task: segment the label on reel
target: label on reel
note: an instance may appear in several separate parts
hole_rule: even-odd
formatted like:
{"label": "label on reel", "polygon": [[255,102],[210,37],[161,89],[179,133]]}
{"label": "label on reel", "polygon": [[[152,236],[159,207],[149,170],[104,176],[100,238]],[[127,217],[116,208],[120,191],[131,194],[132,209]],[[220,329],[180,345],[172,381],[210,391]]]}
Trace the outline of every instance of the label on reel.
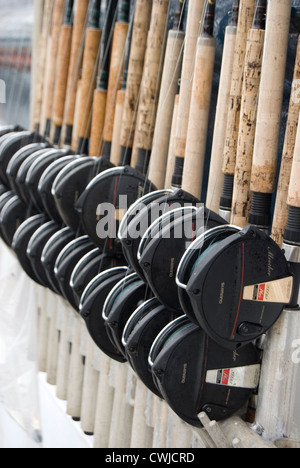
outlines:
{"label": "label on reel", "polygon": [[256,365],[241,367],[226,369],[221,369],[211,370],[207,371],[206,378],[206,383],[234,387],[254,389],[258,386],[260,374],[260,365],[258,364]]}
{"label": "label on reel", "polygon": [[293,288],[293,277],[292,276],[280,279],[269,282],[247,286],[244,289],[243,298],[244,300],[261,302],[280,303],[284,303],[288,304],[291,300]]}

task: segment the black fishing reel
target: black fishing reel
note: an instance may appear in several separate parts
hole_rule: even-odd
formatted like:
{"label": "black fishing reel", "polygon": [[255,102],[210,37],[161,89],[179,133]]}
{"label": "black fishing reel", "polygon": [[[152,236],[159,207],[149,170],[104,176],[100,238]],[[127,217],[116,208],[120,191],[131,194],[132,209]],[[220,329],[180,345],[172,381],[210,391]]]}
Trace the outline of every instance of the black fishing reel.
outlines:
{"label": "black fishing reel", "polygon": [[182,309],[178,295],[176,281],[176,272],[182,257],[192,242],[205,231],[217,226],[224,225],[225,222],[223,218],[199,204],[199,207],[193,206],[179,208],[166,213],[155,221],[152,224],[145,233],[139,245],[137,256],[137,260],[145,278],[157,298],[170,310],[179,314]]}
{"label": "black fishing reel", "polygon": [[52,286],[52,290],[56,292],[56,294],[62,296],[62,293],[59,282],[56,277],[54,272],[56,260],[65,247],[71,242],[75,240],[75,234],[72,230],[67,227],[60,229],[51,236],[45,245],[42,251],[41,258],[41,262],[42,264],[49,282]]}
{"label": "black fishing reel", "polygon": [[85,233],[90,236],[95,245],[100,247],[106,252],[121,253],[122,249],[120,242],[117,236],[121,220],[130,206],[143,195],[155,190],[154,185],[141,174],[127,165],[126,167],[116,167],[103,172],[96,176],[88,185],[78,201],[76,207],[81,219],[81,224]]}
{"label": "black fishing reel", "polygon": [[22,148],[30,144],[35,143],[49,143],[47,139],[35,132],[27,131],[20,131],[18,132],[12,132],[5,135],[1,138],[0,143],[0,179],[3,184],[9,187],[9,180],[6,172],[9,163],[12,157]]}
{"label": "black fishing reel", "polygon": [[79,313],[84,320],[88,331],[91,337],[97,346],[105,355],[118,362],[125,363],[127,360],[123,353],[118,348],[110,337],[106,321],[103,317],[102,312],[105,302],[107,298],[116,285],[128,275],[128,267],[117,267],[105,271],[94,277],[86,287],[81,296],[79,307]]}
{"label": "black fishing reel", "polygon": [[118,237],[121,243],[124,255],[128,263],[141,278],[145,280],[145,275],[138,259],[138,253],[141,240],[151,225],[165,214],[177,208],[184,207],[188,207],[200,205],[200,201],[190,194],[180,189],[176,190],[168,190],[155,191],[142,197],[131,206],[124,217],[120,225],[118,233]]}
{"label": "black fishing reel", "polygon": [[103,253],[102,248],[96,247],[81,258],[73,270],[70,280],[70,287],[72,288],[75,302],[79,306],[82,294],[90,282],[91,281],[102,272],[119,267],[126,266],[125,258],[121,255],[119,256]]}
{"label": "black fishing reel", "polygon": [[165,308],[156,297],[154,297],[143,303],[129,318],[124,328],[122,338],[122,343],[124,347],[126,356],[132,368],[148,389],[161,398],[162,396],[154,381],[148,361],[148,356],[154,340],[164,327],[175,319],[176,315]]}
{"label": "black fishing reel", "polygon": [[102,316],[106,323],[108,335],[112,343],[117,347],[121,354],[126,358],[125,350],[122,341],[122,337],[125,325],[130,317],[139,306],[153,296],[152,292],[146,283],[142,281],[136,273],[130,273],[113,288],[107,297],[102,310]]}
{"label": "black fishing reel", "polygon": [[179,296],[182,308],[188,317],[195,323],[201,326],[208,335],[219,344],[230,349],[237,349],[248,344],[267,332],[273,326],[280,316],[284,308],[291,300],[294,285],[293,276],[283,252],[273,240],[259,229],[253,226],[242,229],[228,225],[217,227],[205,232],[194,241],[183,256],[177,271],[176,281],[178,286]]}
{"label": "black fishing reel", "polygon": [[178,416],[190,425],[197,427],[202,427],[198,415],[203,411],[213,420],[219,421],[228,417],[245,408],[251,396],[258,387],[261,365],[261,355],[252,343],[237,350],[232,350],[223,347],[207,336],[203,329],[191,322],[188,317],[182,316],[167,325],[159,334],[154,341],[149,353],[149,364],[155,384],[164,399]]}
{"label": "black fishing reel", "polygon": [[70,284],[73,271],[77,264],[84,256],[95,248],[88,236],[81,236],[76,238],[69,243],[62,249],[55,262],[54,269],[54,274],[58,283],[61,294],[78,313],[78,304],[74,297],[73,289]]}
{"label": "black fishing reel", "polygon": [[75,207],[78,199],[83,192],[90,181],[94,176],[97,163],[97,158],[94,158],[82,156],[76,156],[73,161],[68,164],[59,172],[54,180],[52,187],[52,192],[57,210],[61,218],[67,226],[79,235],[85,234],[81,228],[80,219]]}
{"label": "black fishing reel", "polygon": [[35,282],[40,285],[44,286],[44,284],[36,273],[32,266],[30,259],[28,257],[27,252],[28,244],[31,238],[37,230],[47,222],[49,221],[45,214],[37,214],[26,219],[19,227],[16,231],[13,238],[11,247],[16,255],[21,266],[27,275]]}
{"label": "black fishing reel", "polygon": [[47,221],[40,226],[33,234],[29,240],[26,252],[32,268],[36,277],[38,278],[40,284],[54,292],[56,292],[51,283],[48,279],[46,272],[41,260],[43,251],[45,246],[51,237],[59,230],[59,226],[53,221]]}

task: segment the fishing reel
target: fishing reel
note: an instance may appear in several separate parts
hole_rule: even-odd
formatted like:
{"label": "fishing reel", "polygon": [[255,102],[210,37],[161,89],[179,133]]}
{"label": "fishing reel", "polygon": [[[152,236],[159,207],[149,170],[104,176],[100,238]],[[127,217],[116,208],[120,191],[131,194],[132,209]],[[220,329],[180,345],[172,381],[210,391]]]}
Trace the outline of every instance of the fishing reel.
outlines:
{"label": "fishing reel", "polygon": [[106,355],[115,361],[123,363],[127,360],[124,355],[118,348],[108,334],[108,329],[106,321],[103,319],[102,312],[106,299],[115,286],[128,275],[128,267],[116,267],[105,271],[94,277],[86,287],[81,296],[79,307],[79,313],[84,320],[88,331],[91,337],[99,349]]}
{"label": "fishing reel", "polygon": [[6,171],[11,158],[15,155],[17,151],[26,146],[33,143],[49,143],[47,139],[35,132],[27,131],[21,131],[19,132],[12,132],[5,135],[1,138],[0,145],[0,179],[3,184],[9,187],[9,180]]}
{"label": "fishing reel", "polygon": [[33,204],[37,210],[41,212],[44,211],[44,205],[41,198],[38,188],[40,180],[44,172],[52,163],[65,157],[73,154],[73,151],[54,149],[49,149],[44,151],[34,160],[30,166],[26,175],[25,182],[30,198]]}
{"label": "fishing reel", "polygon": [[128,208],[143,194],[146,194],[155,190],[154,185],[141,174],[129,166],[112,168],[97,175],[88,185],[77,202],[76,208],[79,214],[84,232],[92,239],[95,244],[100,247],[106,252],[112,252],[119,253],[123,251],[117,235],[121,221]]}
{"label": "fishing reel", "polygon": [[123,256],[119,256],[107,254],[97,247],[80,259],[72,273],[70,281],[70,287],[72,288],[75,302],[79,306],[82,293],[91,281],[102,272],[127,265]]}
{"label": "fishing reel", "polygon": [[155,296],[138,307],[128,320],[124,328],[122,338],[122,343],[124,347],[126,356],[132,368],[147,388],[162,399],[161,393],[156,385],[151,372],[148,361],[148,356],[154,340],[164,327],[176,318],[176,314],[172,313],[163,306]]}
{"label": "fishing reel", "polygon": [[55,290],[52,285],[49,281],[42,263],[41,260],[43,250],[46,244],[51,237],[57,232],[59,228],[57,224],[53,221],[47,221],[40,226],[33,234],[30,239],[27,246],[26,253],[29,260],[31,264],[32,269],[39,280],[39,283],[45,287],[55,292]]}
{"label": "fishing reel", "polygon": [[23,147],[13,155],[9,162],[7,166],[6,172],[9,183],[12,190],[14,190],[17,195],[21,198],[21,194],[20,194],[18,185],[16,182],[16,178],[19,170],[23,162],[33,154],[40,151],[52,148],[53,147],[49,143],[34,143],[27,145]]}
{"label": "fishing reel", "polygon": [[13,238],[11,247],[16,255],[21,266],[25,272],[32,280],[38,284],[43,286],[43,284],[39,277],[37,276],[27,255],[27,247],[29,242],[31,238],[34,234],[40,227],[46,223],[47,217],[43,214],[39,214],[29,218],[22,223],[16,231]]}
{"label": "fishing reel", "polygon": [[191,206],[195,206],[201,202],[198,199],[183,190],[171,190],[165,190],[155,191],[142,197],[131,206],[125,215],[120,225],[118,233],[118,237],[121,243],[124,255],[128,263],[141,278],[145,280],[145,275],[138,260],[138,252],[141,240],[151,224],[158,219],[164,214],[169,212],[176,207]]}
{"label": "fishing reel", "polygon": [[49,282],[52,286],[52,290],[56,292],[57,295],[62,295],[61,289],[58,281],[54,273],[55,264],[57,259],[59,255],[66,246],[71,242],[75,240],[75,234],[72,230],[67,227],[60,229],[51,236],[45,245],[42,252],[41,257],[41,262],[42,264]]}
{"label": "fishing reel", "polygon": [[294,285],[293,276],[283,252],[273,240],[259,229],[253,226],[243,229],[228,225],[216,227],[204,233],[193,242],[183,256],[177,271],[176,281],[178,286],[179,298],[183,310],[193,323],[201,326],[208,336],[219,344],[230,349],[239,349],[255,340],[268,331],[273,326],[280,316],[284,308],[291,300]]}
{"label": "fishing reel", "polygon": [[49,216],[49,218],[57,222],[58,224],[63,222],[56,205],[55,200],[52,193],[52,188],[54,181],[59,173],[70,163],[77,157],[73,155],[68,155],[60,158],[49,165],[45,170],[41,176],[38,183],[38,188],[37,188],[41,202],[43,207],[43,211]]}
{"label": "fishing reel", "polygon": [[189,245],[203,232],[216,226],[225,225],[225,220],[202,205],[200,207],[192,206],[179,208],[166,213],[153,222],[145,233],[139,245],[137,256],[137,260],[144,277],[155,295],[168,309],[179,314],[182,309],[178,296],[176,281],[176,272],[181,259]]}
{"label": "fishing reel", "polygon": [[81,235],[84,234],[81,228],[79,216],[75,208],[75,206],[79,197],[85,189],[87,185],[94,175],[97,162],[97,158],[94,158],[82,156],[77,156],[74,160],[68,164],[59,172],[54,180],[52,187],[52,192],[59,215],[66,225],[75,232]]}
{"label": "fishing reel", "polygon": [[203,329],[194,323],[186,316],[182,316],[168,324],[159,334],[154,341],[149,353],[149,364],[155,384],[164,399],[173,410],[182,420],[195,427],[202,427],[198,415],[202,412],[206,412],[212,420],[219,421],[228,417],[243,409],[258,386],[261,366],[261,355],[253,344],[248,344],[237,351],[225,348],[207,336]]}
{"label": "fishing reel", "polygon": [[129,273],[112,289],[107,297],[103,307],[102,316],[106,323],[107,327],[107,332],[111,342],[115,345],[122,355],[126,358],[126,354],[122,340],[123,331],[127,321],[136,309],[143,303],[153,296],[147,284],[138,277],[137,273]]}
{"label": "fishing reel", "polygon": [[61,294],[78,313],[78,305],[76,299],[75,301],[73,290],[70,284],[70,282],[73,271],[77,264],[84,256],[95,248],[88,236],[80,236],[73,240],[64,247],[56,259],[54,267],[54,274],[58,283]]}

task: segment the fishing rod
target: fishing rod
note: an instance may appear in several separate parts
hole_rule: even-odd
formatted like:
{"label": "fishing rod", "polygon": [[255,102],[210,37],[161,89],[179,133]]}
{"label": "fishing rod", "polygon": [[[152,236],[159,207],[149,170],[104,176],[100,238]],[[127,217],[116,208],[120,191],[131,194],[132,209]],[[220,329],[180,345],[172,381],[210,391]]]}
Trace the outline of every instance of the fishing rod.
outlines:
{"label": "fishing rod", "polygon": [[[75,208],[76,202],[96,173],[111,167],[110,162],[104,159],[82,155],[75,160],[58,174],[52,186],[52,191],[58,211],[67,226],[77,233],[83,233],[81,228],[79,216]],[[115,14],[114,8],[115,4],[114,1],[110,1],[106,10],[105,21],[101,41],[100,62],[99,66],[103,69],[103,77],[102,82],[105,89],[96,89],[94,96],[93,108],[99,110],[99,102],[94,100],[100,95],[106,99],[107,89],[106,91],[109,68],[110,56],[111,32],[114,24]],[[90,146],[93,146],[93,138],[91,135]]]}
{"label": "fishing rod", "polygon": [[90,156],[101,156],[104,145],[104,139],[108,138],[105,152],[104,153],[109,162],[111,137],[106,133],[104,136],[104,131],[108,132],[109,125],[113,125],[116,94],[120,86],[122,73],[122,63],[124,63],[124,49],[128,32],[129,2],[120,2],[118,6],[118,0],[111,0],[107,7],[107,21],[103,39],[102,59],[100,64],[100,68],[97,86],[94,95],[93,111],[91,125],[91,129]]}
{"label": "fishing rod", "polygon": [[157,95],[161,85],[163,59],[165,55],[167,23],[170,5],[170,1],[164,1],[159,4],[154,0],[152,10],[152,14],[148,39],[147,52],[145,60],[137,113],[133,153],[131,164],[137,171],[144,175],[148,174],[148,168],[150,160],[158,104]]}
{"label": "fishing rod", "polygon": [[[160,97],[158,105],[156,122],[149,168],[149,178],[159,190],[164,188],[164,186],[171,129],[175,97],[178,91],[178,84],[182,66],[185,33],[184,28],[184,19],[188,4],[186,1],[178,0],[175,5],[173,28],[168,32],[168,36],[166,48],[160,93]],[[170,8],[173,7],[171,2]]]}
{"label": "fishing rod", "polygon": [[135,5],[135,13],[133,21],[131,42],[128,68],[125,67],[123,86],[126,86],[120,133],[120,155],[118,164],[120,160],[122,165],[130,165],[136,125],[136,116],[144,67],[148,33],[150,25],[152,6],[152,1],[142,0],[136,0]]}
{"label": "fishing rod", "polygon": [[66,91],[63,114],[63,125],[61,137],[61,142],[63,142],[65,147],[72,147],[73,126],[74,124],[76,99],[78,91],[78,85],[82,63],[85,33],[89,12],[89,0],[76,1],[76,4],[74,14],[74,18],[71,48],[69,62],[68,73],[66,85]]}
{"label": "fishing rod", "polygon": [[84,47],[82,68],[80,82],[80,91],[76,98],[75,114],[78,115],[78,119],[76,123],[76,129],[75,134],[78,140],[77,148],[76,149],[78,154],[88,154],[88,146],[90,135],[90,115],[93,103],[93,93],[96,83],[96,76],[95,71],[97,68],[99,57],[98,53],[100,44],[101,36],[100,22],[101,2],[100,0],[94,0],[91,5],[89,15],[89,19],[85,35],[85,42]]}
{"label": "fishing rod", "polygon": [[206,198],[206,206],[213,211],[218,213],[220,208],[219,203],[222,193],[224,178],[223,172],[221,170],[223,158],[224,145],[226,133],[227,120],[229,105],[229,100],[233,66],[237,29],[240,0],[233,0],[231,18],[230,22],[226,28],[225,33],[223,51],[220,74],[218,98],[216,108],[216,113],[213,136],[208,183]]}
{"label": "fishing rod", "polygon": [[186,142],[185,151],[185,156],[182,180],[182,188],[200,199],[201,197],[204,166],[209,116],[211,101],[212,89],[215,59],[216,41],[214,37],[215,0],[209,0],[208,4],[205,10],[205,14],[201,33],[197,43],[192,91]]}
{"label": "fishing rod", "polygon": [[52,110],[55,86],[56,69],[57,55],[59,47],[60,28],[61,28],[63,21],[65,5],[65,0],[54,0],[53,11],[51,33],[51,38],[49,39],[50,45],[49,51],[47,57],[47,61],[45,73],[44,93],[43,102],[43,108],[42,115],[44,120],[41,124],[41,133],[49,138],[51,134],[51,130]]}
{"label": "fishing rod", "polygon": [[238,23],[234,59],[231,86],[225,143],[223,155],[223,165],[222,170],[224,174],[224,180],[223,191],[220,203],[220,214],[224,216],[227,221],[230,216],[232,199],[232,190],[235,170],[236,158],[236,152],[239,132],[240,112],[241,98],[243,78],[243,73],[248,33],[252,26],[253,22],[256,0],[243,0],[240,2]]}
{"label": "fishing rod", "polygon": [[50,33],[52,18],[53,0],[45,0],[45,4],[43,10],[42,30],[39,39],[39,43],[38,62],[39,64],[34,85],[34,100],[32,118],[32,127],[35,131],[39,132],[42,124],[43,96],[45,88],[45,82],[44,77],[46,70],[46,66],[47,52]]}
{"label": "fishing rod", "polygon": [[[271,224],[271,210],[272,196],[275,190],[280,126],[281,118],[285,74],[291,14],[291,1],[285,1],[279,5],[271,0],[268,3],[265,42],[259,98],[257,113],[257,119],[251,179],[252,203],[248,222],[269,231]],[[274,29],[276,23],[276,35]],[[272,102],[269,100],[272,95]]]}
{"label": "fishing rod", "polygon": [[178,109],[175,142],[175,166],[172,181],[172,186],[181,188],[186,142],[186,136],[188,124],[188,119],[190,107],[191,93],[191,82],[193,75],[195,54],[197,42],[199,34],[199,26],[203,13],[204,1],[199,1],[189,0],[189,4],[186,29],[185,46],[183,59]]}
{"label": "fishing rod", "polygon": [[300,63],[299,59],[300,55],[300,41],[298,38],[298,43],[296,53],[293,78],[292,83],[292,88],[285,134],[281,165],[276,196],[271,235],[274,240],[280,245],[283,241],[283,236],[287,222],[288,216],[288,207],[286,202],[288,197],[288,193],[292,166],[296,139],[299,114],[299,101],[295,98],[298,88],[300,73]]}
{"label": "fishing rod", "polygon": [[72,44],[73,24],[73,14],[74,0],[68,0],[65,13],[64,22],[62,27],[57,61],[57,71],[54,96],[53,105],[53,131],[54,135],[52,140],[54,144],[58,146],[60,142],[64,115],[65,101],[67,89],[67,84],[71,51]]}
{"label": "fishing rod", "polygon": [[248,34],[247,45],[245,57],[243,84],[241,103],[239,131],[233,189],[231,224],[244,227],[248,224],[248,219],[251,201],[251,196],[250,185],[253,153],[256,123],[256,118],[260,81],[261,76],[264,45],[267,2],[263,0],[256,3],[253,25]]}

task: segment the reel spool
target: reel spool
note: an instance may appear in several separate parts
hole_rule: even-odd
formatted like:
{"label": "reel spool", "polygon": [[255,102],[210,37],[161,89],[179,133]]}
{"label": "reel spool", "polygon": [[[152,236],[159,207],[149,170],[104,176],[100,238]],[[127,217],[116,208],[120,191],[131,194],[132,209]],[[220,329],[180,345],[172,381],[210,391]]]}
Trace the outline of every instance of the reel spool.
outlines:
{"label": "reel spool", "polygon": [[20,200],[18,196],[12,195],[6,202],[1,210],[0,215],[0,219],[1,231],[3,239],[8,246],[11,247],[14,235],[17,230],[20,226],[27,218],[29,213],[28,211],[28,207]]}
{"label": "reel spool", "polygon": [[95,176],[95,175],[104,171],[111,167],[111,163],[102,158],[93,157],[77,156],[76,160],[68,165],[59,173],[54,181],[52,188],[52,193],[54,197],[56,205],[61,217],[64,221],[66,225],[70,227],[75,232],[84,235],[85,233],[82,229],[79,215],[75,207],[78,199],[84,191],[89,183]]}
{"label": "reel spool", "polygon": [[16,192],[21,200],[32,207],[32,209],[36,209],[32,201],[30,194],[28,190],[28,186],[26,184],[26,179],[28,172],[35,160],[44,155],[45,149],[41,149],[34,152],[27,157],[20,165],[16,173],[14,185]]}
{"label": "reel spool", "polygon": [[157,219],[149,228],[144,235],[140,243],[137,258],[145,278],[155,295],[165,307],[174,312],[180,313],[182,309],[178,296],[176,281],[176,272],[182,257],[190,243],[205,230],[221,225],[225,225],[225,220],[218,215],[203,207],[200,208],[192,207],[184,207],[173,210]]}
{"label": "reel spool", "polygon": [[[0,218],[2,210],[8,201],[12,199],[15,195],[13,191],[8,189],[2,193],[0,197]],[[1,221],[0,224],[0,234],[1,238],[8,247],[10,247],[9,246],[3,233],[2,230]]]}
{"label": "reel spool", "polygon": [[127,321],[134,311],[144,302],[151,298],[152,296],[148,286],[142,281],[136,273],[131,273],[123,279],[112,289],[107,298],[103,307],[102,316],[106,323],[108,328],[108,335],[114,344],[126,359],[126,355],[122,340],[123,331]]}
{"label": "reel spool", "polygon": [[49,218],[57,222],[58,224],[63,222],[59,214],[52,192],[52,187],[55,179],[59,172],[68,164],[74,160],[75,156],[70,155],[70,156],[61,157],[60,159],[51,163],[43,173],[39,181],[38,186],[38,190],[39,196],[43,206],[43,210],[48,214]]}
{"label": "reel spool", "polygon": [[153,192],[151,195],[143,197],[132,206],[120,225],[118,236],[121,243],[124,254],[129,264],[139,275],[142,279],[146,278],[137,258],[140,242],[143,236],[151,224],[165,213],[170,211],[174,205],[178,208],[185,205],[198,205],[200,201],[188,193],[180,189],[178,190],[165,190]]}
{"label": "reel spool", "polygon": [[100,248],[96,248],[88,253],[78,262],[73,271],[70,281],[70,287],[72,288],[75,300],[79,307],[81,296],[85,289],[92,279],[101,273],[107,270],[121,266],[125,266],[125,261],[122,256],[118,257],[104,254]]}
{"label": "reel spool", "polygon": [[[90,182],[77,202],[76,208],[80,216],[83,229],[96,245],[102,248],[104,252],[121,253],[122,249],[117,235],[121,221],[127,208],[131,206],[142,194],[146,194],[155,190],[155,188],[150,181],[146,180],[144,176],[130,167],[127,166],[123,167],[118,167],[105,171],[98,175]],[[99,228],[99,223],[105,225],[108,229]],[[106,211],[113,209],[114,213],[108,213],[108,216],[105,215]],[[121,206],[125,199],[126,207]]]}
{"label": "reel spool", "polygon": [[39,214],[29,218],[21,224],[15,233],[12,242],[12,248],[16,255],[21,266],[28,276],[34,281],[38,284],[44,286],[44,285],[39,278],[35,273],[33,269],[30,261],[27,255],[27,250],[28,244],[31,238],[36,231],[43,225],[49,221],[45,214]]}
{"label": "reel spool", "polygon": [[56,277],[54,273],[55,263],[61,251],[71,242],[75,239],[75,233],[67,227],[57,231],[57,232],[49,239],[44,248],[41,255],[41,262],[47,276],[48,280],[52,286],[53,290],[59,295],[62,295],[60,287]]}
{"label": "reel spool", "polygon": [[37,210],[41,211],[45,210],[38,190],[39,181],[44,171],[48,168],[51,163],[64,157],[73,154],[71,151],[65,150],[49,149],[51,150],[45,150],[31,165],[27,173],[25,181],[29,194],[33,203]]}
{"label": "reel spool", "polygon": [[32,143],[38,143],[42,142],[47,144],[49,142],[43,137],[35,132],[27,131],[22,131],[20,132],[12,133],[8,134],[6,139],[0,147],[0,180],[4,185],[9,186],[9,180],[6,173],[7,167],[11,159],[17,151],[26,146]]}
{"label": "reel spool", "polygon": [[70,285],[70,280],[74,269],[80,259],[89,252],[93,250],[94,247],[87,235],[77,238],[69,243],[61,252],[57,258],[54,269],[54,273],[59,285],[61,292],[63,296],[78,313],[78,307],[74,297],[73,291]]}
{"label": "reel spool", "polygon": [[290,272],[288,263],[282,251],[271,238],[253,225],[243,229],[232,226],[221,226],[208,231],[201,236],[191,245],[182,259],[177,272],[177,284],[179,288],[179,295],[183,309],[192,321],[200,325],[209,336],[222,346],[232,349],[236,349],[253,341],[268,331],[278,319],[286,305],[290,302],[293,289],[293,277]]}
{"label": "reel spool", "polygon": [[149,362],[154,380],[164,399],[178,416],[190,425],[197,427],[202,427],[197,415],[201,412],[206,412],[212,420],[220,421],[242,410],[258,387],[261,364],[260,354],[253,344],[247,345],[237,351],[230,350],[222,347],[217,343],[209,338],[201,328],[190,321],[188,317],[182,316],[166,326],[154,341],[149,354]]}
{"label": "reel spool", "polygon": [[27,250],[27,255],[30,262],[33,270],[35,274],[39,279],[40,283],[54,292],[52,285],[48,280],[47,276],[43,267],[41,260],[42,253],[45,246],[49,239],[57,232],[59,228],[57,224],[52,221],[48,221],[35,231],[28,243]]}
{"label": "reel spool", "polygon": [[80,224],[80,219],[75,207],[78,199],[95,173],[95,169],[97,165],[97,158],[79,156],[61,170],[55,179],[52,186],[52,192],[59,215],[66,225],[75,232],[79,234],[83,234]]}
{"label": "reel spool", "polygon": [[88,332],[95,343],[100,350],[109,357],[116,361],[123,363],[127,360],[109,337],[106,321],[103,319],[102,314],[103,307],[107,297],[115,286],[128,274],[128,267],[119,267],[107,270],[94,277],[92,281],[87,286],[81,296],[79,308],[80,315],[84,319]]}
{"label": "reel spool", "polygon": [[6,172],[9,182],[11,189],[15,191],[18,196],[19,194],[18,190],[18,186],[16,183],[16,179],[18,171],[24,161],[32,154],[38,151],[52,148],[51,144],[43,143],[33,143],[21,148],[20,150],[16,152],[10,160],[7,166]]}
{"label": "reel spool", "polygon": [[176,315],[167,310],[159,301],[157,298],[152,298],[144,303],[131,315],[124,328],[122,337],[122,341],[128,361],[135,372],[148,389],[162,399],[162,396],[154,382],[148,361],[148,356],[154,340],[164,327],[176,318]]}

